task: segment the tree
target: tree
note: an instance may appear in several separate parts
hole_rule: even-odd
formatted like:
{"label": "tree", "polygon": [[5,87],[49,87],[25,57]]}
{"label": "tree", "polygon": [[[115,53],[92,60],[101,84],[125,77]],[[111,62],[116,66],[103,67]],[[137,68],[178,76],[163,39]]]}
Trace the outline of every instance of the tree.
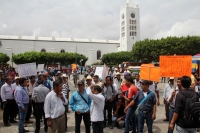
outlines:
{"label": "tree", "polygon": [[136,42],[135,46],[133,46],[132,50],[132,54],[135,59],[138,60],[150,62],[154,61],[157,62],[159,61],[159,56],[164,55],[175,55],[173,54],[180,55],[194,55],[200,52],[200,37],[196,36],[189,36],[185,37],[171,37],[163,38],[155,40],[145,39],[146,40]]}
{"label": "tree", "polygon": [[113,53],[115,52],[112,53],[104,54],[101,59],[102,62],[108,64],[119,64],[125,61],[128,61],[132,59],[132,53],[130,52],[124,51],[120,51],[122,52],[117,52]]}
{"label": "tree", "polygon": [[[87,57],[81,54],[71,53],[66,53],[68,52],[63,53],[59,53],[43,52],[37,52],[31,51],[33,52],[27,52],[15,55],[13,55],[13,60],[15,64],[23,64],[27,63],[36,62],[38,64],[58,64],[56,63],[63,64],[70,64],[75,63],[76,57],[77,59],[78,60],[83,59],[82,65],[83,63],[83,66],[88,59]],[[80,63],[78,62],[77,62],[78,64]]]}
{"label": "tree", "polygon": [[10,58],[7,54],[1,53],[0,54],[0,64],[6,64],[10,59]]}

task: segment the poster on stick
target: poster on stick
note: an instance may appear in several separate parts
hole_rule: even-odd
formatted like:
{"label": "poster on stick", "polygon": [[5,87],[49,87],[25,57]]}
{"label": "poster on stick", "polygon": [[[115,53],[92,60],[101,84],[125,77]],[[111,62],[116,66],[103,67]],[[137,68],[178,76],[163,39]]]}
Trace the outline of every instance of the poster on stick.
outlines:
{"label": "poster on stick", "polygon": [[40,72],[44,70],[44,64],[38,64],[37,68],[37,72]]}
{"label": "poster on stick", "polygon": [[160,70],[161,68],[160,76],[165,77],[174,77],[178,78],[184,76],[189,76],[190,78],[191,74],[192,57],[193,56],[185,55],[187,56],[183,55],[185,56],[160,56]]}
{"label": "poster on stick", "polygon": [[159,82],[160,76],[160,68],[158,67],[156,67],[152,64],[143,64],[142,66],[141,64],[140,75],[140,79],[145,80],[153,81],[158,82]]}
{"label": "poster on stick", "polygon": [[25,64],[22,64],[18,65],[18,70],[19,76],[20,78],[30,76],[37,75],[36,64],[37,63],[29,63]]}
{"label": "poster on stick", "polygon": [[104,64],[103,70],[102,73],[102,79],[105,83],[105,79],[107,75],[108,77],[108,70],[106,65]]}
{"label": "poster on stick", "polygon": [[103,67],[96,67],[95,74],[96,75],[100,76],[98,77],[102,79]]}

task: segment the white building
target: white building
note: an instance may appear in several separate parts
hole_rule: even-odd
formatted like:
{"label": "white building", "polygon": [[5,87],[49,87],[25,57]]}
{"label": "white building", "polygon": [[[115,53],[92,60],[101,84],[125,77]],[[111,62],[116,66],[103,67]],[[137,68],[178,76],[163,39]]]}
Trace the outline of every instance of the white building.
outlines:
{"label": "white building", "polygon": [[[120,39],[118,40],[108,40],[86,39],[64,38],[47,37],[21,36],[14,36],[0,35],[0,51],[1,53],[5,53],[9,56],[12,57],[12,53],[15,54],[23,53],[27,51],[34,51],[39,52],[43,51],[50,52],[59,52],[63,51],[68,52],[76,52],[77,50],[77,53],[82,54],[88,57],[88,62],[87,60],[86,65],[90,65],[90,64],[98,62],[101,57],[105,54],[113,52],[124,51],[131,51],[132,47],[136,41],[140,40],[140,34],[139,9],[137,5],[134,7],[130,0],[127,0],[127,2],[125,6],[121,8],[120,15]],[[97,52],[99,53],[100,50],[101,54],[97,56]]]}

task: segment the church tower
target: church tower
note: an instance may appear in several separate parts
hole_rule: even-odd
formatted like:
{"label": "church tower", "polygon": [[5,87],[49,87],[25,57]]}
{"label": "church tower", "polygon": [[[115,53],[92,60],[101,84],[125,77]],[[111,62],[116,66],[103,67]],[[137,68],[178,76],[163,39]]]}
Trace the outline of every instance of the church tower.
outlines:
{"label": "church tower", "polygon": [[135,42],[140,40],[140,23],[139,10],[138,5],[134,6],[132,3],[132,0],[127,0],[126,5],[122,7],[121,6],[120,15],[120,50],[123,51],[130,51],[132,50],[132,46],[136,43]]}

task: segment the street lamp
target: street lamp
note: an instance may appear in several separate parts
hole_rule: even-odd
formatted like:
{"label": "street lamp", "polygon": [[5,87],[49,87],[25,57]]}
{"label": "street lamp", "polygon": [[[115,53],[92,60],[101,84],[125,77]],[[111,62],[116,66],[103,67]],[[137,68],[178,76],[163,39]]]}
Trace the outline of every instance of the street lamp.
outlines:
{"label": "street lamp", "polygon": [[82,59],[78,62],[80,62],[81,68],[81,75],[82,73],[82,65],[83,59]]}

